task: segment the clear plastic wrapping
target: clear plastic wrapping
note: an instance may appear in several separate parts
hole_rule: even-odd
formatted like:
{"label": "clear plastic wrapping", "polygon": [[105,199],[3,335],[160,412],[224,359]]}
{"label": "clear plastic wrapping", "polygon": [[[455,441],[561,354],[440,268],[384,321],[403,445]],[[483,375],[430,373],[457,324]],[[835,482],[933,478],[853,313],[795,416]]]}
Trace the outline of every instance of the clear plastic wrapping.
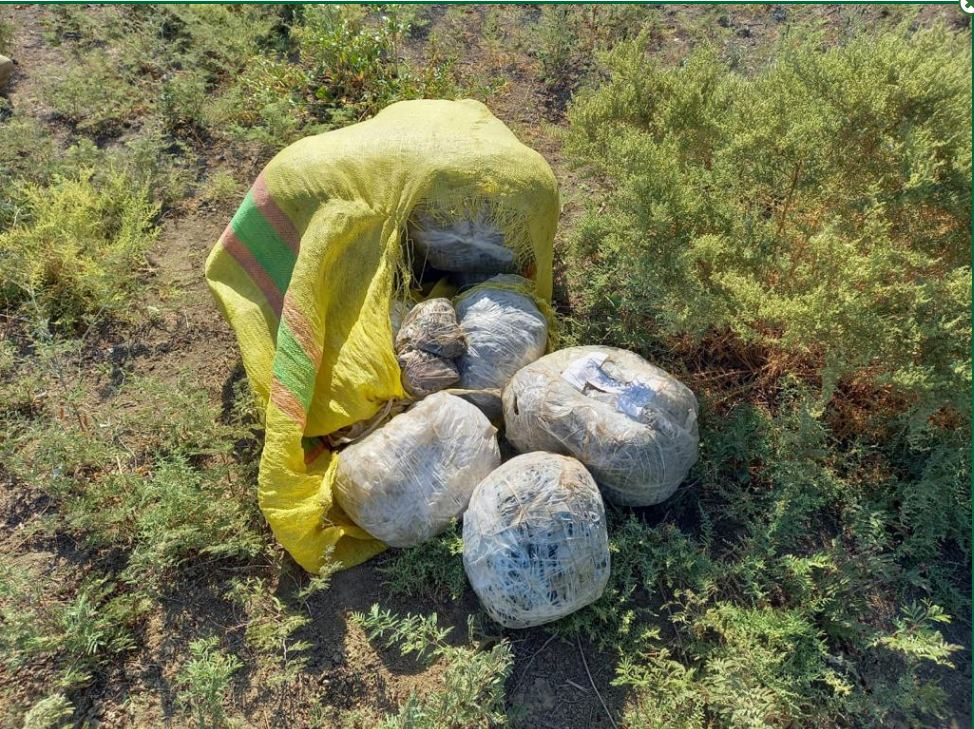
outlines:
{"label": "clear plastic wrapping", "polygon": [[467,349],[464,334],[460,328],[451,301],[444,298],[434,298],[416,304],[405,316],[395,338],[395,345],[403,386],[410,395],[420,398],[454,385],[461,379],[455,359]]}
{"label": "clear plastic wrapping", "polygon": [[530,296],[515,290],[510,287],[529,286],[530,282],[520,276],[500,275],[472,288],[456,300],[456,308],[458,320],[467,340],[467,350],[458,360],[460,375],[459,387],[466,389],[501,389],[518,369],[535,360],[543,354],[547,346],[548,322]]}
{"label": "clear plastic wrapping", "polygon": [[503,273],[513,271],[515,266],[514,251],[506,246],[503,234],[483,216],[468,220],[456,220],[446,223],[427,215],[421,215],[410,225],[409,234],[416,255],[421,262],[443,271],[473,273]]}
{"label": "clear plastic wrapping", "polygon": [[416,398],[421,398],[450,387],[458,382],[460,378],[459,371],[454,361],[440,357],[418,349],[407,349],[396,356],[401,372],[401,380],[407,393]]}
{"label": "clear plastic wrapping", "polygon": [[570,348],[547,355],[518,371],[504,390],[503,399],[506,438],[521,452],[548,451],[572,455],[586,465],[609,500],[623,505],[644,506],[659,503],[672,495],[698,457],[697,397],[675,378],[634,353],[613,347],[584,346]]}
{"label": "clear plastic wrapping", "polygon": [[610,562],[604,506],[597,486],[585,467],[574,458],[539,452],[517,456],[496,469],[477,486],[463,520],[463,560],[468,580],[491,618],[508,628],[526,628],[557,620],[599,599],[609,578]]}
{"label": "clear plastic wrapping", "polygon": [[474,487],[500,463],[496,430],[476,406],[446,393],[436,393],[419,402],[362,440],[340,452],[334,485],[336,500],[348,516],[357,524],[378,539],[394,547],[405,547],[419,544],[441,532],[465,511]]}
{"label": "clear plastic wrapping", "polygon": [[459,326],[453,306],[448,298],[434,298],[415,304],[404,318],[396,337],[395,344],[397,352],[411,348],[421,350],[440,357],[451,359],[458,357],[466,350],[466,344],[462,330]]}

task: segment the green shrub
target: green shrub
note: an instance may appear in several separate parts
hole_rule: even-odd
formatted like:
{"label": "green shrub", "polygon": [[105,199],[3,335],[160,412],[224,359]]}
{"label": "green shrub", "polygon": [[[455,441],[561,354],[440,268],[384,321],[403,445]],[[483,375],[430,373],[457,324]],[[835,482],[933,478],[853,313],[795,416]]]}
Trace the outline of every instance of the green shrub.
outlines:
{"label": "green shrub", "polygon": [[[423,697],[412,694],[396,715],[387,716],[378,726],[382,729],[464,729],[468,727],[503,726],[507,720],[504,704],[504,687],[513,667],[513,655],[507,642],[498,643],[489,650],[478,650],[470,645],[454,646],[445,642],[452,629],[439,627],[435,613],[428,616],[408,615],[404,617],[382,610],[375,604],[367,614],[353,613],[352,620],[365,630],[370,640],[379,641],[387,648],[397,646],[401,655],[412,655],[424,663],[443,662],[443,688]],[[473,638],[473,622],[467,624],[471,642]]]}
{"label": "green shrub", "polygon": [[9,52],[14,31],[14,25],[6,19],[0,18],[0,52],[5,54]]}
{"label": "green shrub", "polygon": [[36,702],[28,711],[24,717],[23,729],[62,729],[71,725],[70,719],[74,713],[74,707],[63,693],[55,693]]}
{"label": "green shrub", "polygon": [[458,600],[467,588],[467,582],[462,563],[462,535],[458,524],[454,522],[448,531],[417,547],[396,550],[379,569],[384,576],[384,584],[396,595],[408,597],[425,597],[440,600]]}
{"label": "green shrub", "polygon": [[[312,646],[311,642],[293,636],[312,621],[307,615],[294,611],[276,595],[268,581],[261,578],[233,579],[225,596],[241,607],[246,615],[245,639],[258,664],[269,668],[267,682],[273,685],[286,684],[296,679],[299,674],[307,668],[308,658],[307,652]],[[316,589],[326,589],[329,576],[325,573],[323,582],[318,575]]]}
{"label": "green shrub", "polygon": [[231,138],[259,143],[271,154],[282,147],[315,130],[305,96],[306,74],[300,66],[268,57],[257,57],[252,60],[235,81],[215,102],[212,112],[213,124],[222,128]]}
{"label": "green shrub", "polygon": [[218,649],[220,639],[213,637],[190,642],[189,649],[192,658],[181,668],[177,681],[179,689],[176,697],[177,703],[193,716],[199,729],[220,729],[227,725],[227,717],[223,705],[226,693],[234,673],[242,667],[241,661],[234,655],[227,655]]}
{"label": "green shrub", "polygon": [[581,223],[574,237],[571,279],[576,289],[576,310],[584,332],[639,348],[647,330],[678,335],[730,330],[742,339],[807,358],[819,368],[826,400],[840,380],[859,374],[878,387],[890,386],[920,408],[921,420],[945,405],[965,413],[970,402],[970,270],[969,209],[971,189],[970,49],[965,37],[938,28],[905,35],[863,36],[823,52],[811,41],[781,48],[775,63],[746,77],[726,67],[710,49],[698,49],[678,68],[646,62],[645,39],[623,44],[602,59],[610,80],[582,96],[571,110],[570,152],[595,170],[612,192]]}
{"label": "green shrub", "polygon": [[34,118],[17,113],[5,118],[0,114],[0,134],[4,140],[0,148],[0,178],[7,181],[0,189],[0,232],[6,228],[21,215],[20,209],[24,206],[20,187],[25,183],[44,184],[59,166],[58,150],[53,134]]}
{"label": "green shrub", "polygon": [[159,99],[160,111],[166,130],[175,135],[190,133],[198,135],[205,127],[205,112],[209,102],[207,84],[201,74],[190,71],[184,71],[175,74],[163,82]]}
{"label": "green shrub", "polygon": [[59,395],[51,411],[26,416],[0,410],[0,421],[9,437],[0,447],[8,472],[18,481],[28,483],[57,500],[60,527],[99,548],[124,548],[129,558],[119,577],[146,593],[164,588],[168,575],[201,564],[253,560],[264,555],[269,543],[252,493],[257,459],[249,422],[242,420],[245,400],[229,423],[223,423],[218,407],[210,403],[207,392],[186,382],[166,383],[131,377],[118,396],[137,399],[139,406],[98,416],[98,426],[87,407],[92,394],[78,384],[70,366],[71,351],[41,352],[53,357],[36,368],[20,369],[16,380],[1,383],[12,391],[31,383],[38,391],[46,387]]}
{"label": "green shrub", "polygon": [[66,67],[61,74],[52,78],[43,88],[43,98],[58,116],[74,124],[78,130],[95,136],[120,134],[124,126],[138,115],[138,109],[143,97],[136,85],[107,53],[97,49]]}
{"label": "green shrub", "polygon": [[305,11],[302,23],[293,30],[301,55],[301,62],[307,73],[306,88],[311,111],[321,122],[346,123],[373,114],[393,101],[415,98],[452,96],[455,92],[450,62],[430,62],[424,71],[418,72],[400,58],[398,45],[409,28],[393,14],[384,15],[373,21],[359,8],[352,6],[335,7],[309,6]]}
{"label": "green shrub", "polygon": [[59,687],[69,690],[92,681],[93,672],[136,646],[132,628],[147,606],[140,598],[118,592],[113,584],[103,579],[90,579],[81,584],[72,597],[59,595],[59,585],[32,566],[25,566],[7,555],[0,559],[0,617],[5,625],[0,634],[0,660],[7,671],[15,672],[41,662],[54,662],[56,669],[53,675]]}
{"label": "green shrub", "polygon": [[136,291],[143,253],[155,239],[156,231],[153,222],[158,209],[149,202],[147,187],[134,184],[128,175],[112,170],[96,177],[89,171],[72,178],[58,178],[50,186],[26,185],[21,192],[23,207],[15,225],[0,234],[0,306],[30,305],[32,314],[66,330],[79,325],[86,317],[119,313]]}

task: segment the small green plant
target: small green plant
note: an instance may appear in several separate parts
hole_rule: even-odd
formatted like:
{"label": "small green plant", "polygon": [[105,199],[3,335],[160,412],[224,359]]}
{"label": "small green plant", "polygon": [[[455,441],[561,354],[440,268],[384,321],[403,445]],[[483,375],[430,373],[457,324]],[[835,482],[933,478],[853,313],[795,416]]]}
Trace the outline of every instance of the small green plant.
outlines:
{"label": "small green plant", "polygon": [[209,103],[207,84],[202,74],[190,71],[182,71],[174,74],[163,82],[159,99],[160,111],[165,129],[174,136],[198,136],[206,128],[206,110]]}
{"label": "small green plant", "polygon": [[[292,611],[287,604],[274,594],[268,581],[260,578],[249,578],[242,580],[232,580],[226,596],[242,608],[247,616],[245,638],[248,645],[254,652],[259,662],[271,668],[269,682],[274,685],[286,684],[294,680],[307,664],[307,652],[313,645],[306,640],[293,638],[294,634],[310,623],[310,617]],[[315,585],[315,589],[323,589],[320,581]]]}
{"label": "small green plant", "polygon": [[[387,647],[397,646],[402,655],[412,655],[424,662],[443,662],[443,688],[425,697],[412,695],[397,715],[388,717],[378,725],[384,729],[461,729],[469,727],[501,726],[507,723],[504,708],[504,687],[513,665],[513,656],[507,642],[496,643],[490,650],[482,651],[470,646],[454,646],[445,642],[452,629],[439,627],[436,614],[425,616],[409,615],[402,617],[373,605],[368,613],[354,613],[351,619],[365,630],[370,640],[379,640]],[[468,624],[469,638],[473,640],[473,621]]]}
{"label": "small green plant", "polygon": [[58,116],[74,124],[78,130],[96,136],[107,135],[116,136],[121,133],[123,127],[137,115],[142,96],[136,84],[126,76],[105,52],[97,50],[85,56],[79,63],[71,64],[45,85],[43,92],[45,100]]}
{"label": "small green plant", "polygon": [[15,28],[11,22],[0,17],[0,53],[8,53],[10,49]]}
{"label": "small green plant", "polygon": [[244,191],[243,185],[238,181],[230,170],[221,169],[214,172],[208,179],[205,187],[199,197],[206,201],[214,203],[221,203],[238,202],[243,197]]}
{"label": "small green plant", "polygon": [[400,58],[399,46],[409,27],[393,14],[380,16],[373,26],[365,13],[353,6],[333,7],[307,7],[301,26],[294,28],[307,78],[306,85],[311,112],[323,122],[347,122],[370,115],[393,101],[412,98],[451,96],[454,91],[450,62],[436,58],[419,74]]}
{"label": "small green plant", "polygon": [[236,656],[219,651],[219,639],[215,637],[194,640],[189,646],[191,658],[180,670],[178,680],[177,703],[195,718],[198,729],[218,729],[227,726],[227,717],[224,707],[225,698],[233,676],[243,665]]}
{"label": "small green plant", "polygon": [[53,583],[39,575],[36,570],[4,556],[0,561],[0,615],[5,627],[0,634],[0,660],[8,671],[14,672],[44,661],[56,661],[55,681],[61,688],[72,689],[90,682],[94,672],[118,655],[132,650],[135,644],[131,628],[147,606],[140,597],[118,592],[115,585],[105,579],[91,579],[81,584],[73,597],[63,598],[51,593]]}
{"label": "small green plant", "polygon": [[343,567],[342,563],[332,558],[333,552],[333,547],[328,547],[325,552],[324,563],[317,573],[310,578],[307,584],[300,588],[296,594],[297,599],[303,606],[307,607],[308,601],[314,596],[327,590],[331,585],[331,580],[334,574],[340,571]]}
{"label": "small green plant", "polygon": [[24,716],[23,729],[63,729],[71,724],[70,720],[74,712],[74,707],[69,699],[62,693],[54,693],[36,702]]}
{"label": "small green plant", "polygon": [[26,306],[30,315],[59,329],[75,329],[88,317],[121,312],[136,289],[143,253],[157,236],[153,223],[157,210],[149,201],[147,188],[133,184],[127,175],[111,169],[96,178],[90,170],[71,178],[59,178],[49,186],[26,185],[22,193],[23,205],[17,223],[0,234],[0,306]]}
{"label": "small green plant", "polygon": [[379,569],[385,578],[384,582],[394,594],[407,597],[423,596],[441,600],[458,600],[468,586],[461,559],[463,545],[460,527],[454,521],[449,530],[419,547],[396,551]]}

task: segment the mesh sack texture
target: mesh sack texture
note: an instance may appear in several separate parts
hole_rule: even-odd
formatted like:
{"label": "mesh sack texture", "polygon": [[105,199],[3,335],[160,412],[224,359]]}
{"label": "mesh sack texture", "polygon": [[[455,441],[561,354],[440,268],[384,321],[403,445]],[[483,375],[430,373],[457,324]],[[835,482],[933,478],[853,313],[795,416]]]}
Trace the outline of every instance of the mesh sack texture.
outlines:
{"label": "mesh sack texture", "polygon": [[372,434],[341,452],[335,480],[335,492],[339,505],[355,523],[374,537],[391,546],[404,547],[417,545],[438,534],[463,513],[476,485],[501,463],[495,429],[476,406],[446,393],[437,393],[426,398],[391,420]]}
{"label": "mesh sack texture", "polygon": [[551,353],[518,371],[503,392],[503,401],[506,438],[519,452],[548,451],[567,454],[579,459],[591,471],[607,499],[622,505],[647,506],[662,502],[673,494],[698,457],[698,404],[693,392],[675,378],[632,352],[612,347],[580,346]]}
{"label": "mesh sack texture", "polygon": [[458,319],[467,341],[467,350],[458,360],[460,375],[459,387],[467,389],[501,389],[519,369],[544,354],[548,340],[548,322],[529,293],[530,284],[528,280],[516,275],[498,275],[462,294],[455,301]]}
{"label": "mesh sack texture", "polygon": [[539,452],[516,456],[486,477],[475,489],[463,522],[463,561],[468,580],[491,618],[507,628],[527,628],[557,620],[599,599],[611,572],[604,504],[595,481],[582,464],[574,458]]}
{"label": "mesh sack texture", "polygon": [[473,215],[471,219],[446,221],[422,213],[409,225],[409,237],[415,249],[414,255],[422,262],[442,271],[470,273],[506,273],[515,271],[515,255],[511,248],[505,246],[504,235],[484,214]]}

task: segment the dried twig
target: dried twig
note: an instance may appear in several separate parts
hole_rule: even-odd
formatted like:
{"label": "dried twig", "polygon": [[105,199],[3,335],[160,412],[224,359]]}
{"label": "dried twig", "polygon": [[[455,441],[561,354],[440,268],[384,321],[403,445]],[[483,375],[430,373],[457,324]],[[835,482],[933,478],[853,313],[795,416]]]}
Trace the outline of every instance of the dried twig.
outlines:
{"label": "dried twig", "polygon": [[544,651],[547,646],[558,636],[552,634],[539,649],[531,656],[517,681],[514,686],[511,693],[513,693],[518,687],[527,675],[530,668],[534,661],[540,653]]}
{"label": "dried twig", "polygon": [[601,694],[597,688],[588,667],[586,659],[580,643],[580,639],[576,636],[576,643],[582,659],[583,665],[588,676],[591,685],[604,709],[613,729],[618,729],[618,728]]}

